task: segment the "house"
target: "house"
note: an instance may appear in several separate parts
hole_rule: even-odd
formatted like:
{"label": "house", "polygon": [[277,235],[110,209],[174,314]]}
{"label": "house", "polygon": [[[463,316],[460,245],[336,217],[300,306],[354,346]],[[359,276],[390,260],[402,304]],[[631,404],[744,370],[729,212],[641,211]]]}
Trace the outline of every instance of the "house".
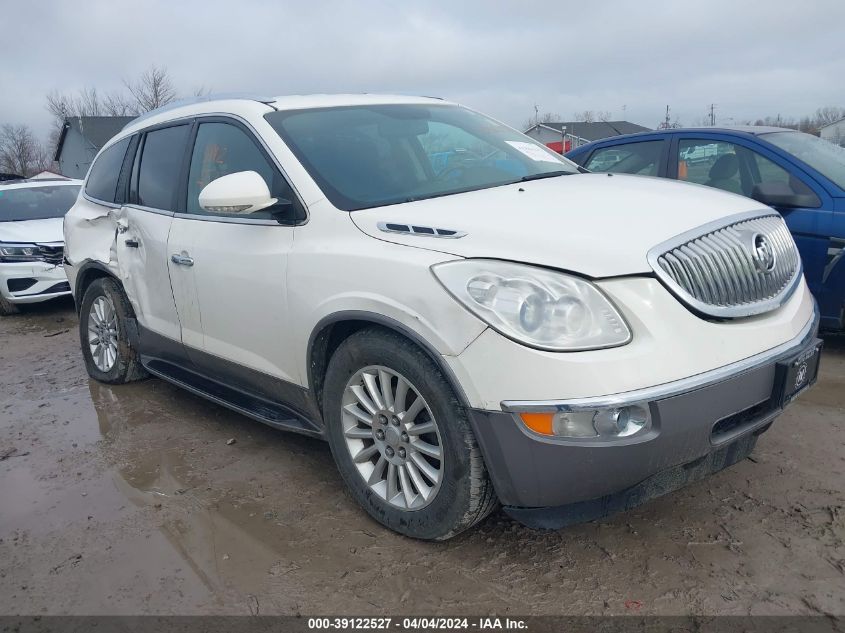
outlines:
{"label": "house", "polygon": [[578,146],[594,141],[620,135],[648,131],[652,131],[648,128],[626,121],[608,121],[590,122],[577,121],[573,122],[550,122],[538,123],[527,129],[524,133],[560,153],[565,153]]}
{"label": "house", "polygon": [[845,147],[845,118],[835,121],[820,128],[820,137],[837,145]]}
{"label": "house", "polygon": [[54,158],[62,175],[72,178],[85,178],[89,167],[100,148],[135,117],[101,116],[85,116],[81,117],[68,117],[65,121],[59,137]]}
{"label": "house", "polygon": [[46,170],[40,172],[37,174],[30,177],[30,180],[45,180],[64,179],[63,175],[50,171]]}

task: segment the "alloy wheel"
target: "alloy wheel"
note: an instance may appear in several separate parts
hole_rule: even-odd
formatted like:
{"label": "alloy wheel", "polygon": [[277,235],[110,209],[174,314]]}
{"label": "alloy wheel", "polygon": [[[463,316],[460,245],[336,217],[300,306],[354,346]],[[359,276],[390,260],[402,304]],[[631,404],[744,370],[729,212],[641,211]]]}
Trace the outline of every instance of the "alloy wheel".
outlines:
{"label": "alloy wheel", "polygon": [[108,296],[100,295],[92,303],[88,319],[88,344],[94,362],[98,369],[105,373],[109,372],[115,364],[118,354],[118,331],[117,316],[114,304]]}
{"label": "alloy wheel", "polygon": [[383,366],[368,366],[354,374],[345,387],[342,403],[342,420],[345,443],[356,469],[373,492],[393,506],[405,510],[418,510],[428,505],[435,497],[443,480],[444,452],[438,425],[426,401],[409,380],[397,372]]}

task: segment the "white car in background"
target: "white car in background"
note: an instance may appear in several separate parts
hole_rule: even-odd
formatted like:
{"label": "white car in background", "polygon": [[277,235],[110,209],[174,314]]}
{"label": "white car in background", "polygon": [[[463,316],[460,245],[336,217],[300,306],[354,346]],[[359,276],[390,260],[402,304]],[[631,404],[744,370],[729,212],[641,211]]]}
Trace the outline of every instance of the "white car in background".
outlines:
{"label": "white car in background", "polygon": [[[482,520],[499,501],[510,515],[533,527],[557,527],[625,509],[742,460],[786,405],[815,380],[819,360],[818,317],[793,240],[778,213],[753,200],[708,188],[656,179],[588,173],[533,140],[477,112],[439,99],[366,95],[213,99],[167,107],[135,120],[101,150],[65,223],[67,272],[78,304],[82,352],[89,375],[106,383],[123,383],[153,374],[275,427],[326,439],[352,496],[379,522],[405,535],[443,540]],[[299,485],[280,474],[278,486]]]}
{"label": "white car in background", "polygon": [[63,218],[76,200],[82,180],[48,180],[44,179],[13,182],[0,185],[0,317],[16,313],[20,304],[36,303],[72,294],[63,265],[64,240],[63,235]]}

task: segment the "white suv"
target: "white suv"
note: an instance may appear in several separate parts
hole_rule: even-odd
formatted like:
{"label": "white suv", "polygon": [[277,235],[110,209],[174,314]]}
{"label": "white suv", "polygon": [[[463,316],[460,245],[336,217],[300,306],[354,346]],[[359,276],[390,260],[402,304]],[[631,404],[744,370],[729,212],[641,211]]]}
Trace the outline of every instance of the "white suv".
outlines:
{"label": "white suv", "polygon": [[101,150],[65,223],[67,269],[80,314],[81,346],[91,377],[118,384],[153,374],[275,427],[325,438],[354,497],[376,520],[403,534],[426,539],[445,539],[483,519],[499,501],[510,515],[531,526],[556,527],[621,510],[743,459],[786,404],[816,379],[819,351],[816,311],[792,240],[779,214],[749,199],[703,187],[642,177],[586,173],[540,144],[474,111],[436,99],[364,95],[201,100],[160,110],[134,121]]}

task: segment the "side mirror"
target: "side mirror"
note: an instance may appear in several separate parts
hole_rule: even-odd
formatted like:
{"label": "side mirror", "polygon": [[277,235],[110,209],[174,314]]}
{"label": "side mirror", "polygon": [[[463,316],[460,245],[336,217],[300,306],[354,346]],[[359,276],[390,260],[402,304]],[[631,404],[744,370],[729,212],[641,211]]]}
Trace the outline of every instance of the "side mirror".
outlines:
{"label": "side mirror", "polygon": [[815,208],[819,207],[821,203],[817,196],[813,192],[803,193],[798,193],[794,192],[790,185],[784,182],[763,182],[754,186],[750,197],[764,204],[774,207],[802,207]]}
{"label": "side mirror", "polygon": [[244,171],[225,175],[211,182],[201,190],[198,200],[201,208],[212,213],[221,213],[237,215],[247,215],[274,205],[278,200],[272,197],[264,179],[256,171]]}

